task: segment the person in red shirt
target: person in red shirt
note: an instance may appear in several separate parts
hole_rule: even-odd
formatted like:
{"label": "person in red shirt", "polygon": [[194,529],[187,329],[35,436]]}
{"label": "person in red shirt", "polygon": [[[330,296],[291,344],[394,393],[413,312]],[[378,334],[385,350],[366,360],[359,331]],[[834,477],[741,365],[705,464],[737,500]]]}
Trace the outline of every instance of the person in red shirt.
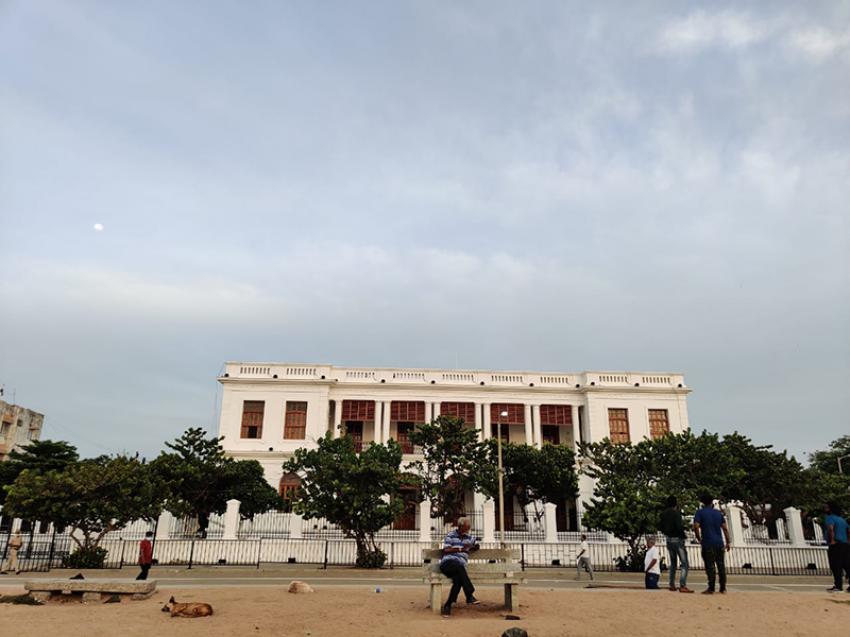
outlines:
{"label": "person in red shirt", "polygon": [[139,556],[138,561],[141,571],[135,580],[146,580],[150,569],[152,565],[152,559],[153,549],[151,539],[153,536],[153,532],[147,531],[144,539],[140,541],[139,548]]}

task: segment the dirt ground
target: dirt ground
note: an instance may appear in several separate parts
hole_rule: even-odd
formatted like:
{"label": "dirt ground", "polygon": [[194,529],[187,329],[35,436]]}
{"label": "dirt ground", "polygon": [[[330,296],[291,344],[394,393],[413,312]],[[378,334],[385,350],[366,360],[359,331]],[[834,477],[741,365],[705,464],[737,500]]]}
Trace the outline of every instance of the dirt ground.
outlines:
{"label": "dirt ground", "polygon": [[[149,600],[116,604],[50,603],[44,606],[0,605],[0,627],[17,637],[40,637],[60,631],[65,635],[170,637],[218,636],[331,637],[383,636],[404,637],[499,637],[504,630],[515,625],[526,629],[530,637],[627,635],[631,637],[679,635],[811,636],[845,630],[850,623],[850,594],[763,592],[732,593],[722,596],[684,595],[667,591],[522,589],[518,621],[505,619],[499,588],[480,588],[477,593],[484,604],[469,608],[460,603],[451,618],[436,617],[426,606],[426,588],[384,586],[381,593],[366,588],[318,587],[314,594],[289,594],[284,587],[180,588],[165,585]],[[213,604],[213,617],[193,619],[172,618],[159,610],[171,594],[179,601],[201,601]],[[22,588],[2,588],[0,594],[19,594]]]}

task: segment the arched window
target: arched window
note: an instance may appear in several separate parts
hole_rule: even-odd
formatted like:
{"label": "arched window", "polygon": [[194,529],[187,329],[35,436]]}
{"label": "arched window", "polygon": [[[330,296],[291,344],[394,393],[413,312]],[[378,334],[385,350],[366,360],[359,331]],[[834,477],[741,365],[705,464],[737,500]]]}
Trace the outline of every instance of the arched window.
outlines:
{"label": "arched window", "polygon": [[284,502],[284,512],[291,512],[292,506],[292,502],[300,486],[301,481],[298,475],[294,473],[287,473],[281,479],[279,485],[279,493]]}

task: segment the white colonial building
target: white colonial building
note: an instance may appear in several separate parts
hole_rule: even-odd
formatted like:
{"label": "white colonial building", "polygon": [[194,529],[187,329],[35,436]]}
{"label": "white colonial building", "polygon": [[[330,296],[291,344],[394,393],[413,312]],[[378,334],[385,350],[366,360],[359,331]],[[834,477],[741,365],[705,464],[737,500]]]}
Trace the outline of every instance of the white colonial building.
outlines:
{"label": "white colonial building", "polygon": [[[360,445],[394,439],[402,445],[407,461],[416,459],[416,451],[407,436],[414,427],[444,413],[461,417],[485,439],[495,435],[500,425],[503,439],[512,443],[577,445],[581,441],[599,441],[607,437],[617,441],[635,441],[669,432],[682,432],[688,428],[686,396],[690,392],[681,374],[653,372],[549,372],[337,367],[329,365],[278,363],[229,362],[219,380],[223,387],[219,433],[227,454],[238,459],[256,459],[263,465],[267,480],[283,493],[297,485],[297,477],[283,475],[282,464],[299,447],[311,447],[321,436],[347,433]],[[578,530],[582,504],[592,494],[592,483],[582,477],[578,501],[569,496],[557,506],[558,531]],[[468,494],[468,511],[483,511],[484,498],[479,494]],[[400,521],[399,528],[417,525],[421,509],[410,507],[410,520]],[[506,528],[513,525],[513,502],[506,502]]]}

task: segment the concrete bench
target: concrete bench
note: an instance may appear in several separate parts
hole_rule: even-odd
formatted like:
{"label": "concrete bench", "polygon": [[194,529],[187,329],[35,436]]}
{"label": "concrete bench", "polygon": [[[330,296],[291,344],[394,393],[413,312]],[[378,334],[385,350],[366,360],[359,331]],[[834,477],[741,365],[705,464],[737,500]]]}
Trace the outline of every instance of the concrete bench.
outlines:
{"label": "concrete bench", "polygon": [[[473,584],[495,584],[504,586],[504,607],[512,611],[518,609],[518,586],[528,581],[519,575],[521,568],[519,561],[519,549],[481,549],[471,553],[467,568],[467,572]],[[452,581],[439,571],[439,563],[443,555],[442,549],[424,549],[422,554],[424,565],[424,581],[430,585],[430,606],[435,614],[440,613],[442,602],[442,588],[444,584],[451,586]]]}
{"label": "concrete bench", "polygon": [[111,596],[116,595],[122,598],[129,596],[134,600],[148,599],[156,591],[156,580],[108,579],[77,580],[61,579],[38,579],[25,582],[24,586],[32,598],[41,601],[48,601],[52,595],[63,595],[67,596],[81,594],[83,601],[101,601],[103,595]]}

